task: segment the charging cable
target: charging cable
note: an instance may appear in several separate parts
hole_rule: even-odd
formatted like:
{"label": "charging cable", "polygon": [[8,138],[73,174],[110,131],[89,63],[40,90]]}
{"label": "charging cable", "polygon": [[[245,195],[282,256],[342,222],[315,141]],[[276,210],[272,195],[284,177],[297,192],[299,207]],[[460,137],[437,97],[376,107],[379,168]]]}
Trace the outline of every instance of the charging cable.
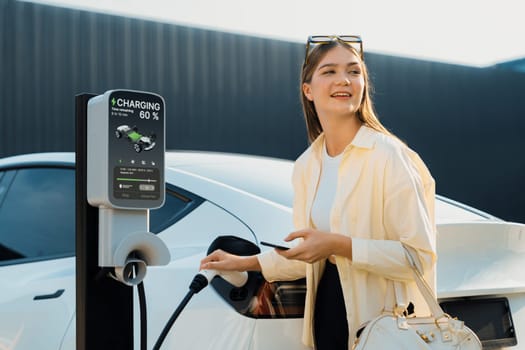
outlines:
{"label": "charging cable", "polygon": [[168,321],[153,348],[153,350],[159,350],[174,323],[193,295],[198,293],[208,285],[209,285],[215,276],[220,276],[231,284],[237,287],[242,287],[248,280],[248,272],[227,271],[205,270],[201,270],[194,278],[189,287],[189,291],[188,292]]}
{"label": "charging cable", "polygon": [[144,285],[142,281],[137,285],[138,296],[139,298],[139,305],[141,325],[140,330],[140,340],[141,338],[140,347],[141,350],[147,350],[147,332],[146,301]]}

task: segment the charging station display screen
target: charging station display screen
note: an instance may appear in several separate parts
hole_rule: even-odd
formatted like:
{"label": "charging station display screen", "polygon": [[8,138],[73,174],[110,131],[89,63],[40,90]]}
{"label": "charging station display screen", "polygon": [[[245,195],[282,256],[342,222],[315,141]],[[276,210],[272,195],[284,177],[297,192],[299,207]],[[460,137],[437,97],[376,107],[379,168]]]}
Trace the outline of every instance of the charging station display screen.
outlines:
{"label": "charging station display screen", "polygon": [[158,95],[140,92],[121,90],[115,90],[109,97],[109,139],[108,176],[112,181],[112,185],[109,189],[111,202],[115,205],[124,207],[153,208],[161,206],[164,201],[164,162],[165,142],[164,138],[165,112],[163,99]]}

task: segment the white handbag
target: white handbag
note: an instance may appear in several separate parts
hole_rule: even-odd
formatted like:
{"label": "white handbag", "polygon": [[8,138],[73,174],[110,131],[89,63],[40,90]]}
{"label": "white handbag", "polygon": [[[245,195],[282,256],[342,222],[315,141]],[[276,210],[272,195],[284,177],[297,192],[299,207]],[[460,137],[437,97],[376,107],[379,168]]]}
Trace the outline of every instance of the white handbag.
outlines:
{"label": "white handbag", "polygon": [[[417,286],[427,303],[432,314],[430,317],[405,317],[397,308],[393,308],[391,314],[384,314],[370,321],[363,330],[360,336],[355,342],[352,348],[354,350],[378,350],[382,349],[395,350],[413,350],[417,349],[449,350],[453,349],[470,350],[481,350],[482,346],[480,340],[473,331],[464,325],[463,321],[455,319],[446,314],[439,305],[416,263],[412,252],[404,246],[406,257],[412,268]],[[399,300],[401,288],[395,287],[396,300]]]}

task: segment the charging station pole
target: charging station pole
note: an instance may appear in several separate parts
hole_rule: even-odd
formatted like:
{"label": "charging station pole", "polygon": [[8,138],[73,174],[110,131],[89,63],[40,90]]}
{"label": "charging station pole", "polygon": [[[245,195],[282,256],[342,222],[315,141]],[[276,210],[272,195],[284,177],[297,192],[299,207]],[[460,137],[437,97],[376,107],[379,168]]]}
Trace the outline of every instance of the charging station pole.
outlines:
{"label": "charging station pole", "polygon": [[133,325],[133,289],[109,277],[103,268],[99,267],[99,241],[98,208],[89,205],[87,198],[87,109],[88,101],[97,95],[89,94],[81,94],[76,96],[76,346],[76,350],[107,349],[122,349],[129,350],[134,348]]}

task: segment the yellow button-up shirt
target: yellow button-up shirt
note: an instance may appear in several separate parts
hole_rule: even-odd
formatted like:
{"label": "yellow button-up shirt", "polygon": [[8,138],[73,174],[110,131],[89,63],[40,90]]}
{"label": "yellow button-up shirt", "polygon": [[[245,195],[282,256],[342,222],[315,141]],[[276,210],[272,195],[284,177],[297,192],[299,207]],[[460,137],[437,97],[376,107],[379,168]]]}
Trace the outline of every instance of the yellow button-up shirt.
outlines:
{"label": "yellow button-up shirt", "polygon": [[[356,332],[364,323],[381,314],[386,305],[392,305],[394,300],[386,301],[386,288],[393,288],[391,281],[406,281],[408,300],[414,302],[416,315],[428,315],[428,309],[414,282],[410,266],[406,260],[402,244],[414,248],[418,254],[427,282],[435,291],[436,233],[434,218],[435,183],[427,168],[417,154],[396,138],[376,131],[366,126],[361,126],[353,141],[345,148],[338,172],[337,191],[330,214],[330,231],[352,237],[352,260],[336,255],[336,262],[342,286],[349,329],[349,349],[353,343]],[[317,287],[324,269],[324,260],[311,264],[283,258],[272,250],[257,256],[264,276],[268,281],[299,279],[306,276],[307,282],[303,334],[303,343],[313,347],[313,314]],[[324,137],[322,133],[296,161],[292,180],[295,192],[293,208],[294,225],[297,230],[313,227],[310,214],[320,175]]]}

